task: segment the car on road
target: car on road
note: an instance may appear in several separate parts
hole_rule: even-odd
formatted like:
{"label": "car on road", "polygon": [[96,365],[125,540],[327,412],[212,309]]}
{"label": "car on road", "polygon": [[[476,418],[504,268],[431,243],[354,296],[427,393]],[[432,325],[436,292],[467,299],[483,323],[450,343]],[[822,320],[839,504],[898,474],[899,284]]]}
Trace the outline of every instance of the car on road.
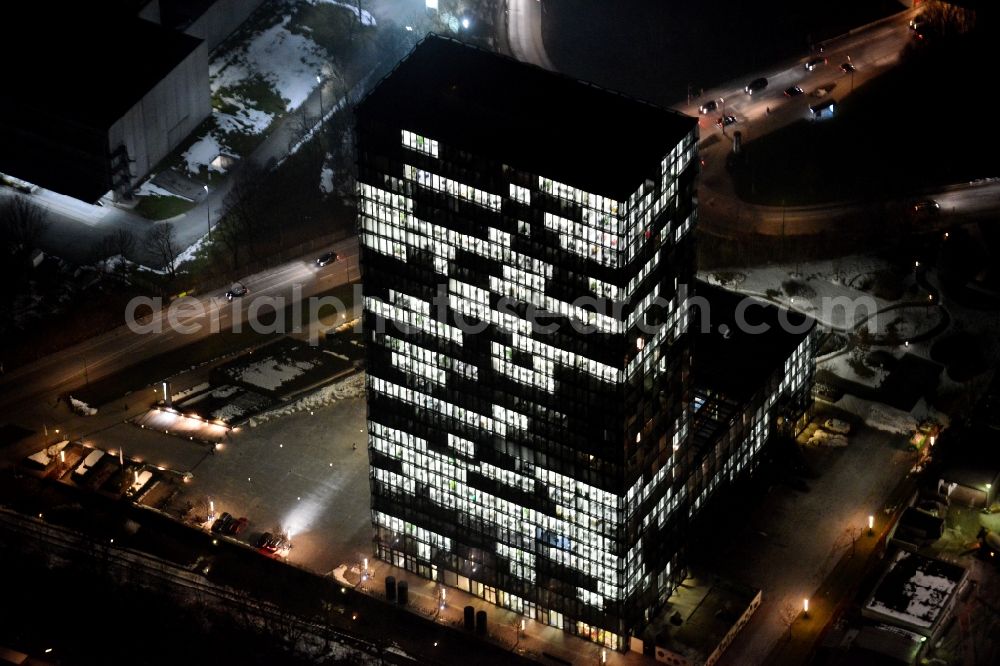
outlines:
{"label": "car on road", "polygon": [[718,102],[715,100],[709,100],[699,107],[699,112],[703,115],[708,114],[717,110],[718,106]]}
{"label": "car on road", "polygon": [[852,73],[856,71],[855,66],[849,62],[845,62],[840,65],[841,70],[846,73]]}
{"label": "car on road", "polygon": [[784,95],[788,97],[794,97],[800,95],[804,93],[803,89],[799,86],[795,85],[788,88],[784,91]]}
{"label": "car on road", "polygon": [[715,125],[721,128],[737,123],[737,119],[732,115],[727,115],[723,116],[720,116],[716,121]]}
{"label": "car on road", "polygon": [[914,203],[913,208],[914,212],[920,214],[937,214],[940,210],[940,205],[936,200],[930,199],[921,200]]}
{"label": "car on road", "polygon": [[818,67],[827,64],[828,58],[820,56],[809,59],[804,66],[807,71],[813,71]]}
{"label": "car on road", "polygon": [[811,106],[810,107],[810,117],[815,120],[818,119],[825,119],[833,117],[836,113],[837,109],[837,102],[833,99],[828,99],[827,101]]}
{"label": "car on road", "polygon": [[243,297],[248,293],[248,289],[240,282],[235,282],[226,293],[227,300],[231,301],[235,298]]}
{"label": "car on road", "polygon": [[330,251],[323,254],[315,260],[318,267],[323,267],[338,260],[338,253]]}
{"label": "car on road", "polygon": [[752,95],[765,89],[768,84],[768,80],[762,76],[751,81],[745,88],[746,94]]}

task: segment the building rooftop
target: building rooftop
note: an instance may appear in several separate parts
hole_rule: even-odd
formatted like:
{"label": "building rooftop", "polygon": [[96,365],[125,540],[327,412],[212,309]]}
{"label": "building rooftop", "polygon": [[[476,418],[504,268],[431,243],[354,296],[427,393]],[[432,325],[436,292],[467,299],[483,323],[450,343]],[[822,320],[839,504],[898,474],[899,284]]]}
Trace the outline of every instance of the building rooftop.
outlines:
{"label": "building rooftop", "polygon": [[962,566],[922,556],[909,551],[901,550],[896,555],[863,608],[863,614],[895,625],[913,629],[922,633],[931,633],[939,621],[943,620],[951,598],[956,593],[967,573]]}
{"label": "building rooftop", "polygon": [[706,578],[692,576],[673,592],[658,616],[651,624],[649,632],[654,633],[656,645],[683,656],[696,663],[701,663],[716,651],[741,619],[759,599],[760,591],[738,583],[713,576]]}
{"label": "building rooftop", "polygon": [[622,201],[635,192],[645,179],[658,171],[660,160],[697,125],[696,120],[679,113],[443,37],[430,34],[360,103],[359,114],[377,117],[382,121],[538,175]]}
{"label": "building rooftop", "polygon": [[[107,129],[200,44],[200,40],[141,19],[112,5],[104,8],[88,3],[85,7],[61,6],[57,9],[47,5],[5,8],[5,20],[0,23],[0,58],[6,64],[0,101],[7,110],[21,117],[35,115],[40,118],[61,118],[83,128]],[[0,126],[4,111],[0,109]]]}
{"label": "building rooftop", "polygon": [[[698,309],[693,312],[695,361],[693,367],[695,387],[724,395],[728,399],[742,402],[750,398],[784,362],[815,327],[815,320],[799,313],[786,310],[775,305],[698,281],[695,286],[695,295],[705,298],[708,304],[707,320],[711,326],[703,328],[701,324],[703,315]],[[745,299],[750,299],[751,304],[744,307],[741,319],[751,326],[737,325],[737,309]],[[768,327],[766,331],[756,333],[748,329],[762,324]]]}

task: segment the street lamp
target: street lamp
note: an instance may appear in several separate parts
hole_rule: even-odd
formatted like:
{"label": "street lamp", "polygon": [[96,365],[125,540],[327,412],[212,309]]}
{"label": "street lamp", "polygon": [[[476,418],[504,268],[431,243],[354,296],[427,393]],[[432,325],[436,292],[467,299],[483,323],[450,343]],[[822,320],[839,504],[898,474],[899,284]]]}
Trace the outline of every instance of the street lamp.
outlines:
{"label": "street lamp", "polygon": [[208,230],[208,235],[209,241],[211,238],[211,219],[209,195],[209,188],[207,184],[203,186],[203,188],[206,194],[205,200],[206,206],[206,210]]}
{"label": "street lamp", "polygon": [[323,103],[323,89],[322,78],[318,74],[315,78],[318,85],[319,98],[319,102],[321,113],[320,117],[321,123],[325,115]]}
{"label": "street lamp", "polygon": [[868,534],[869,536],[873,536],[874,532],[873,533],[874,521],[874,516],[870,514],[868,517]]}
{"label": "street lamp", "polygon": [[809,615],[809,599],[804,597],[803,602],[803,617],[808,619]]}

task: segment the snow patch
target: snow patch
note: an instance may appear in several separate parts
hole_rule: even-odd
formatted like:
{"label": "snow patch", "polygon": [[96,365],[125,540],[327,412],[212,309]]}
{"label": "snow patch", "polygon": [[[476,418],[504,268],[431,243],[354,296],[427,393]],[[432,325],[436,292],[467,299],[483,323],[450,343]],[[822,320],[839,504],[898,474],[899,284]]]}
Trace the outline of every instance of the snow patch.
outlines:
{"label": "snow patch", "polygon": [[211,86],[213,93],[225,88],[237,86],[244,81],[259,76],[272,85],[279,96],[285,100],[287,111],[292,111],[301,105],[317,85],[316,77],[321,76],[326,57],[323,49],[308,37],[290,32],[286,27],[291,16],[286,16],[280,23],[258,34],[245,46],[228,55],[228,59],[221,62],[213,61],[210,68]]}
{"label": "snow patch", "polygon": [[279,389],[282,385],[288,382],[314,367],[314,363],[307,361],[295,361],[283,363],[273,358],[266,358],[238,370],[237,377],[238,381],[272,391]]}
{"label": "snow patch", "polygon": [[320,4],[330,4],[339,6],[347,9],[354,13],[356,17],[359,17],[362,25],[369,26],[375,26],[376,22],[374,16],[368,11],[364,9],[360,9],[356,6],[335,0],[309,0],[311,4],[315,5]]}
{"label": "snow patch", "polygon": [[320,175],[320,190],[325,194],[330,194],[334,188],[333,182],[334,172],[330,167],[324,165]]}
{"label": "snow patch", "polygon": [[98,410],[89,406],[88,404],[80,400],[70,397],[69,400],[73,411],[84,416],[93,416],[97,414]]}
{"label": "snow patch", "polygon": [[193,201],[193,200],[165,189],[156,185],[152,181],[156,174],[152,174],[135,192],[135,195],[140,197],[151,196],[157,196],[172,197],[188,201]]}
{"label": "snow patch", "polygon": [[273,419],[303,411],[317,409],[331,404],[339,400],[363,397],[365,393],[365,373],[360,373],[341,381],[324,387],[285,406],[265,412],[248,420],[251,428],[261,425]]}
{"label": "snow patch", "polygon": [[201,137],[186,150],[182,156],[188,172],[194,174],[200,173],[203,168],[222,172],[219,168],[213,167],[211,163],[223,150],[221,143],[213,130]]}

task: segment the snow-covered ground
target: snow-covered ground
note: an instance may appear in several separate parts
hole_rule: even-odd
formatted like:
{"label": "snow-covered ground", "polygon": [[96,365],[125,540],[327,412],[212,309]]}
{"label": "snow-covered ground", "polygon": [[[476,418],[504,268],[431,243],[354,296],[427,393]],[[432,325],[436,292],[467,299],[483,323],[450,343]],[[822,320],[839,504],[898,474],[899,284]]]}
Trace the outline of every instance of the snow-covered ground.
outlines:
{"label": "snow-covered ground", "polygon": [[315,410],[343,399],[360,397],[364,395],[365,387],[365,373],[360,373],[320,389],[289,404],[253,417],[248,421],[251,428],[261,425],[273,419],[308,410]]}
{"label": "snow-covered ground", "polygon": [[290,32],[287,27],[292,16],[286,14],[279,23],[255,35],[248,43],[213,60],[210,66],[211,87],[213,93],[239,86],[259,76],[272,85],[279,96],[285,100],[286,111],[297,109],[317,85],[316,77],[322,75],[326,56],[322,48],[306,36]]}
{"label": "snow-covered ground", "polygon": [[[261,109],[261,101],[249,96],[248,91],[260,88],[261,82],[270,87],[283,103],[285,113],[297,110],[318,85],[317,78],[326,78],[329,74],[325,50],[308,37],[289,30],[290,14],[283,15],[278,23],[256,33],[244,42],[212,59],[209,69],[211,92],[224,106],[213,110],[213,123],[183,155],[187,171],[193,175],[209,170],[221,172],[225,169],[211,163],[220,154],[238,154],[226,137],[233,134],[255,136],[266,132],[276,118],[272,110]],[[362,20],[371,19],[371,15],[364,11]],[[344,6],[357,14],[357,7]]]}
{"label": "snow-covered ground", "polygon": [[889,372],[881,368],[870,368],[873,376],[863,376],[857,373],[851,362],[852,357],[849,352],[817,361],[817,369],[825,369],[842,378],[863,385],[878,388],[888,376]]}
{"label": "snow-covered ground", "polygon": [[359,17],[362,25],[369,26],[375,26],[376,22],[374,16],[367,10],[345,2],[340,2],[336,0],[308,0],[312,5],[323,4],[330,4],[340,6],[349,10]]}
{"label": "snow-covered ground", "polygon": [[[851,328],[876,311],[893,304],[855,286],[861,277],[886,269],[887,265],[880,259],[864,256],[853,256],[840,259],[797,264],[767,266],[751,268],[718,269],[699,272],[699,278],[731,290],[764,298],[781,305],[810,315],[826,326],[840,330]],[[791,281],[801,284],[808,294],[790,295],[783,290],[783,284]]]}
{"label": "snow-covered ground", "polygon": [[333,193],[334,185],[333,186],[334,171],[329,166],[324,166],[320,175],[320,190],[325,194]]}
{"label": "snow-covered ground", "polygon": [[140,197],[147,196],[166,196],[180,198],[190,202],[192,200],[165,189],[154,184],[152,181],[156,174],[154,173],[149,176],[148,180],[144,183],[136,190],[135,195]]}
{"label": "snow-covered ground", "polygon": [[306,371],[315,367],[313,363],[299,360],[293,361],[272,357],[268,357],[249,365],[233,370],[234,378],[244,383],[271,391],[275,391],[283,385],[301,375]]}

